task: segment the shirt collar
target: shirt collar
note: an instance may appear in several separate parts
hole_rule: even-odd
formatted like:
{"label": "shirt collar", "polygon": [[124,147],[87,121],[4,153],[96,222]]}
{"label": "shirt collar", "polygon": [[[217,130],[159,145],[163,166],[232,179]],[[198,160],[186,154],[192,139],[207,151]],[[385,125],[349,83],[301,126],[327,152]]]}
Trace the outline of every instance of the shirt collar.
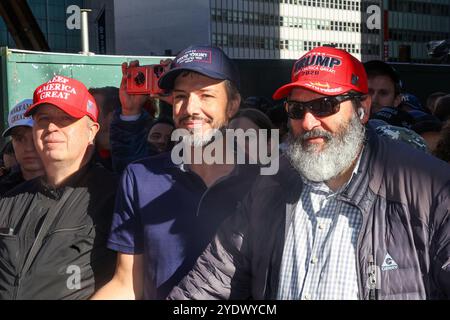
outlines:
{"label": "shirt collar", "polygon": [[52,198],[59,199],[65,191],[67,187],[77,187],[80,181],[91,168],[96,164],[91,160],[86,164],[66,179],[63,184],[57,187],[51,185],[47,183],[45,176],[39,177],[40,187],[41,192],[45,195]]}
{"label": "shirt collar", "polygon": [[364,144],[363,146],[358,157],[356,164],[352,172],[352,174],[350,178],[347,182],[341,189],[343,190],[347,187],[357,174],[358,174],[361,161],[362,156],[365,146]]}

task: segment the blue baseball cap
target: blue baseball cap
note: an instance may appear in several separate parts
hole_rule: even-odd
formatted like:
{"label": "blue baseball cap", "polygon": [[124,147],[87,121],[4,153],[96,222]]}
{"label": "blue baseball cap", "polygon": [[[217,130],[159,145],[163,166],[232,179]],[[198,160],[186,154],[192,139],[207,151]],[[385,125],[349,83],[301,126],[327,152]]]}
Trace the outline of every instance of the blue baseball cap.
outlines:
{"label": "blue baseball cap", "polygon": [[399,106],[397,107],[402,108],[404,107],[402,106],[407,106],[414,110],[417,110],[422,111],[428,113],[430,113],[421,103],[418,98],[414,95],[409,93],[403,93],[401,98],[401,102]]}
{"label": "blue baseball cap", "polygon": [[171,64],[169,70],[159,80],[158,84],[161,89],[168,90],[172,90],[177,76],[184,71],[192,71],[214,79],[231,81],[239,89],[240,79],[238,69],[231,59],[218,47],[204,46],[190,46],[179,53]]}
{"label": "blue baseball cap", "polygon": [[390,125],[401,127],[410,128],[414,122],[413,116],[407,112],[395,107],[385,107],[370,116],[370,120],[381,120]]}
{"label": "blue baseball cap", "polygon": [[30,116],[26,117],[25,114],[26,111],[29,106],[32,105],[33,101],[32,99],[25,99],[20,102],[13,107],[9,113],[8,118],[8,127],[3,133],[3,138],[11,135],[12,130],[16,127],[22,126],[31,127],[33,126],[33,121]]}
{"label": "blue baseball cap", "polygon": [[422,111],[416,110],[408,112],[413,118],[414,121],[411,127],[416,133],[421,134],[425,132],[439,132],[442,128],[442,122],[435,116]]}

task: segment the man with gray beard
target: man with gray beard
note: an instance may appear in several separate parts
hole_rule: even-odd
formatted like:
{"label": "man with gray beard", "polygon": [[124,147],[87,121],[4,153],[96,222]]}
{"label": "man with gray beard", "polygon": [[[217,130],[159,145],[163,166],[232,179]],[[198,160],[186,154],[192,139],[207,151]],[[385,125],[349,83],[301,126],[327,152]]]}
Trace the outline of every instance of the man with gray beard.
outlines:
{"label": "man with gray beard", "polygon": [[[335,136],[328,132],[317,128],[295,137],[291,135],[288,138],[287,156],[291,159],[292,165],[306,178],[311,181],[320,182],[329,180],[345,170],[354,159],[361,149],[365,133],[365,128],[360,119],[354,113],[349,122],[340,124],[337,132]],[[321,152],[319,146],[314,144],[305,144],[309,139],[322,137],[326,141],[327,145]]]}
{"label": "man with gray beard", "polygon": [[294,64],[291,82],[275,92],[274,99],[287,98],[285,105],[290,121],[289,147],[276,175],[259,177],[244,200],[240,209],[222,225],[212,242],[198,260],[194,268],[169,295],[169,299],[279,299],[283,300],[358,299],[448,299],[450,295],[450,168],[447,164],[402,143],[378,136],[367,124],[372,99],[368,95],[367,76],[361,62],[345,51],[329,47],[318,47],[305,54]]}

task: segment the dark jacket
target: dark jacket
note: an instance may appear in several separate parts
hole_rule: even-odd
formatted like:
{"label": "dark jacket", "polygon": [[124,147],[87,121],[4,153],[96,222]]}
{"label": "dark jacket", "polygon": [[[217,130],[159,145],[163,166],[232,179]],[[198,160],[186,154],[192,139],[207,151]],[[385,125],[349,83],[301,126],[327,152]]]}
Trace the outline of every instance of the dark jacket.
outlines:
{"label": "dark jacket", "polygon": [[134,161],[158,154],[151,149],[147,140],[149,129],[149,125],[151,117],[145,110],[136,121],[124,121],[120,119],[120,110],[116,110],[114,113],[110,128],[110,142],[111,148],[112,166],[114,171],[120,173],[124,170],[127,165]]}
{"label": "dark jacket", "polygon": [[[403,144],[380,137],[369,131],[358,172],[340,196],[341,200],[358,208],[364,217],[356,248],[360,299],[450,299],[450,165]],[[224,223],[213,241],[199,259],[191,272],[168,296],[172,299],[276,299],[281,260],[283,254],[286,219],[295,212],[295,207],[302,191],[303,181],[285,158],[277,175],[260,177],[253,186],[240,211]],[[394,258],[399,267],[395,270],[383,271],[381,267],[387,252]]]}
{"label": "dark jacket", "polygon": [[13,168],[11,171],[4,175],[0,177],[0,197],[14,188],[20,184],[25,181],[20,170],[20,167],[16,166],[18,167]]}
{"label": "dark jacket", "polygon": [[[115,254],[105,247],[110,227],[116,188],[116,178],[104,168],[90,163],[71,176],[63,186],[56,189],[47,185],[41,177],[25,182],[5,195],[0,201],[0,300],[7,299],[86,299],[92,295],[94,291],[111,279],[115,266]],[[70,188],[74,190],[57,214],[44,238],[29,268],[24,267],[28,256],[46,217],[58,203],[63,195]]]}
{"label": "dark jacket", "polygon": [[102,166],[109,171],[113,172],[112,161],[111,154],[109,150],[106,150],[102,151],[96,150],[93,157],[94,162],[97,163]]}

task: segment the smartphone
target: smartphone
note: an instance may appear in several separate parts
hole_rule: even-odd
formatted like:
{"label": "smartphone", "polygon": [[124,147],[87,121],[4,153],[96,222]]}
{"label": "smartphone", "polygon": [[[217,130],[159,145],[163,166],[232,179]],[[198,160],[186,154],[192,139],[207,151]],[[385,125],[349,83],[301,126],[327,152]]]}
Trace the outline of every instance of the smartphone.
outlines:
{"label": "smartphone", "polygon": [[147,94],[153,94],[164,95],[165,91],[159,88],[158,81],[164,73],[164,66],[157,64],[159,65],[148,65],[136,67],[132,67],[128,69],[127,84],[127,93],[132,95]]}

